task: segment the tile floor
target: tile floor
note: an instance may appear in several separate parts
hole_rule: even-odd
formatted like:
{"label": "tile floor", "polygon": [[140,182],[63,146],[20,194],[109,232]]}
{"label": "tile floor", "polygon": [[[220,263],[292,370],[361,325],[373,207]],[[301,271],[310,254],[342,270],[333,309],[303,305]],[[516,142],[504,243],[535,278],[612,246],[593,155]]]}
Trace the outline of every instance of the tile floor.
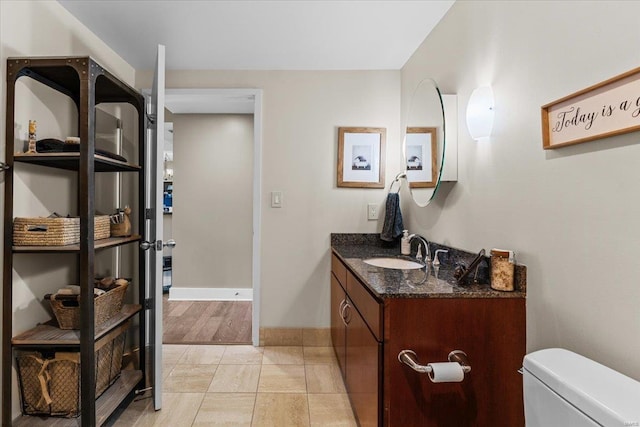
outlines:
{"label": "tile floor", "polygon": [[165,345],[163,347],[164,389],[162,410],[155,413],[150,397],[138,398],[122,413],[114,425],[119,427],[142,426],[257,426],[261,427],[334,426],[356,426],[356,424],[333,351],[331,347],[276,346],[270,347],[198,345]]}

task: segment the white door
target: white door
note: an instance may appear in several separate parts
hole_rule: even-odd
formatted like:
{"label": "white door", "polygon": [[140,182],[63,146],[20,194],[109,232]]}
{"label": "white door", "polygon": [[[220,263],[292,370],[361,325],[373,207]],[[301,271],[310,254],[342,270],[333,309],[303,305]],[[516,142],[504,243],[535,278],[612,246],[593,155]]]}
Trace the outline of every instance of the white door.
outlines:
{"label": "white door", "polygon": [[151,363],[147,370],[152,388],[155,410],[161,409],[162,403],[162,314],[163,256],[163,162],[164,138],[165,50],[163,44],[158,46],[155,74],[151,94],[147,99],[147,109],[148,125],[146,143],[145,176],[145,201],[146,215],[144,241],[140,247],[144,249],[145,259],[146,287],[147,297],[151,302],[150,308],[147,312],[147,320],[149,327],[149,359]]}

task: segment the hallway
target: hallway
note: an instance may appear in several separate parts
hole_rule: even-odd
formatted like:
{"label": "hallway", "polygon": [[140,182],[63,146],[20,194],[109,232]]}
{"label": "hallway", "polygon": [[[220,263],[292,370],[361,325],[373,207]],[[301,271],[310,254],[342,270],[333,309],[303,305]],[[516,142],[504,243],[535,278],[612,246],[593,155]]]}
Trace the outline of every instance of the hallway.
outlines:
{"label": "hallway", "polygon": [[252,301],[169,301],[167,293],[163,297],[163,344],[251,344],[252,332]]}

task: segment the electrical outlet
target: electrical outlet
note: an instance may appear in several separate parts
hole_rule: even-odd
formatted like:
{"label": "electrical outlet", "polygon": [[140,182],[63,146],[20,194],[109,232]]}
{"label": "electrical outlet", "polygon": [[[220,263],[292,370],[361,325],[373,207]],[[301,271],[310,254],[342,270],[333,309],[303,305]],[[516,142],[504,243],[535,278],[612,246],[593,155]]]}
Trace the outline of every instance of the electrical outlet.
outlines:
{"label": "electrical outlet", "polygon": [[376,220],[379,218],[378,205],[376,204],[370,203],[372,204],[368,204],[367,208],[368,214],[368,220]]}

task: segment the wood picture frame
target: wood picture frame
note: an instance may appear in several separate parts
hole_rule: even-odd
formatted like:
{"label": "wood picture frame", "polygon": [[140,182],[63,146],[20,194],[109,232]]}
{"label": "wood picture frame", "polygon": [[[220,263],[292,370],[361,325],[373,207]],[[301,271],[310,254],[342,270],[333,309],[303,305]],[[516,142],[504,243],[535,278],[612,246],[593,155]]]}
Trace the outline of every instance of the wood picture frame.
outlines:
{"label": "wood picture frame", "polygon": [[386,140],[386,128],[362,127],[340,127],[338,133],[337,186],[353,188],[385,188],[385,162]]}
{"label": "wood picture frame", "polygon": [[543,149],[553,149],[640,130],[640,67],[632,70],[547,104],[541,107],[543,144]]}
{"label": "wood picture frame", "polygon": [[405,164],[407,175],[407,180],[411,188],[435,188],[437,184],[438,173],[437,162],[437,129],[434,127],[407,127],[405,139]]}

